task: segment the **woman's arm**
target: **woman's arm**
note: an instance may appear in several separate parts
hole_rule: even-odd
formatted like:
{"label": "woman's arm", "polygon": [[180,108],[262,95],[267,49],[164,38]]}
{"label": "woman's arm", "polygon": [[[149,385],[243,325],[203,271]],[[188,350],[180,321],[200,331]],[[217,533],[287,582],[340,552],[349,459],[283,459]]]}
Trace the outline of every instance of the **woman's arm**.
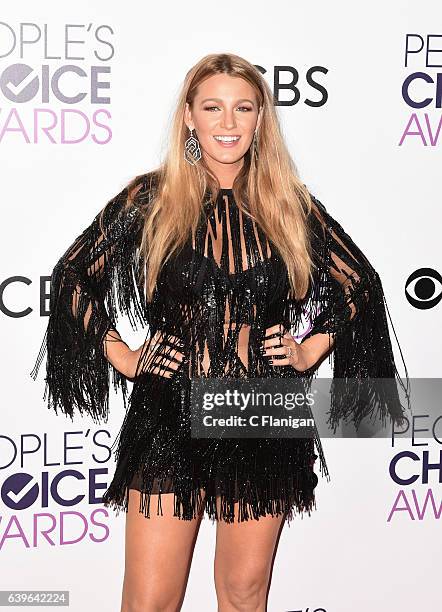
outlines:
{"label": "woman's arm", "polygon": [[299,366],[295,367],[300,371],[304,371],[318,365],[327,356],[334,346],[334,337],[332,334],[320,333],[319,332],[312,335],[297,346],[297,350],[299,351]]}
{"label": "woman's arm", "polygon": [[[370,382],[372,402],[368,403],[361,402],[357,393],[342,395],[343,385],[335,383],[332,387],[331,424],[335,429],[341,420],[350,418],[358,428],[361,419],[377,411],[384,422],[388,415],[396,422],[401,423],[404,412],[398,396],[396,383],[402,386],[408,396],[408,374],[402,355],[407,381],[407,389],[403,384],[395,364],[387,319],[387,306],[381,281],[378,274],[366,257],[340,225],[327,211],[321,202],[312,195],[313,207],[309,224],[313,254],[313,259],[317,267],[309,295],[301,302],[289,301],[289,325],[296,326],[305,315],[310,319],[312,326],[300,344],[301,356],[306,366],[306,373],[312,375],[322,360],[329,354],[333,369],[334,379],[361,380],[390,378],[394,384],[390,386]],[[356,387],[354,383],[348,387],[354,391]]]}
{"label": "woman's arm", "polygon": [[[125,366],[129,348],[121,338],[116,328],[118,310],[128,315],[132,326],[136,326],[136,320],[144,324],[147,306],[137,291],[133,280],[138,271],[137,251],[138,233],[142,228],[142,211],[135,203],[127,205],[129,192],[127,187],[111,199],[90,224],[76,239],[59,259],[52,272],[51,281],[50,313],[47,329],[31,376],[36,379],[45,352],[47,352],[45,400],[48,394],[48,407],[57,409],[73,418],[75,408],[90,415],[97,422],[108,418],[109,378],[111,373],[115,390],[120,387],[126,401],[127,388]],[[147,186],[140,184],[139,190]]]}

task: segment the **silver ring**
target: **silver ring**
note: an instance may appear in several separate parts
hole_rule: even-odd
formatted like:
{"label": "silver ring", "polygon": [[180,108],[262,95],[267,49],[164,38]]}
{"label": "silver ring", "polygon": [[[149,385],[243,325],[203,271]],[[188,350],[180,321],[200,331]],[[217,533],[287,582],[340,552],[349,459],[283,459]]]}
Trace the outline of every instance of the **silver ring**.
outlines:
{"label": "silver ring", "polygon": [[291,358],[292,354],[292,350],[291,347],[288,347],[287,358]]}

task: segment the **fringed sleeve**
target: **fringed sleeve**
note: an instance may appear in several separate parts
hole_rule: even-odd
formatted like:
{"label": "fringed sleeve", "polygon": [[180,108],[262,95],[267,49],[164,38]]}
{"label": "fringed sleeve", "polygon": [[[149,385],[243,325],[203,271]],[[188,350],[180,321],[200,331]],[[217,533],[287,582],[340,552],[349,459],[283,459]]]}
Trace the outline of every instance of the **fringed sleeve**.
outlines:
{"label": "fringed sleeve", "polygon": [[116,330],[117,308],[129,316],[132,327],[136,326],[136,320],[143,322],[145,311],[143,302],[134,282],[134,277],[138,273],[137,242],[141,226],[141,208],[134,202],[127,206],[128,191],[127,187],[109,201],[92,222],[76,239],[58,261],[51,274],[50,313],[45,335],[31,375],[35,379],[46,351],[47,357],[44,399],[48,401],[48,408],[60,411],[73,419],[75,409],[92,417],[95,422],[107,421],[109,409],[109,376],[111,372],[114,389],[121,389],[126,407],[127,385],[125,377],[106,359],[104,340],[109,331]]}
{"label": "fringed sleeve", "polygon": [[[409,382],[407,370],[399,344],[399,348],[405,371],[407,386],[403,383],[395,364],[386,313],[394,330],[379,275],[365,256],[341,226],[326,210],[323,204],[312,195],[313,207],[309,217],[313,260],[315,264],[314,279],[309,294],[302,303],[303,314],[310,318],[312,326],[301,342],[317,333],[329,333],[331,343],[328,355],[333,368],[333,378],[331,386],[331,403],[328,422],[335,431],[341,420],[352,421],[357,429],[365,416],[380,417],[384,426],[388,415],[396,425],[403,425],[404,409],[399,397],[398,384],[404,389],[409,405]],[[313,376],[317,365],[306,373]]]}

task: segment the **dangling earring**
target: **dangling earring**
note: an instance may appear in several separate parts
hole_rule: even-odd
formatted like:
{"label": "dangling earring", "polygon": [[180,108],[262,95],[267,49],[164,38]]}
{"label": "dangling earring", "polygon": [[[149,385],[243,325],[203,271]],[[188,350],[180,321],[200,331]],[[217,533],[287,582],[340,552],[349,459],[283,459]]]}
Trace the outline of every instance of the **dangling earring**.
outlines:
{"label": "dangling earring", "polygon": [[201,150],[199,144],[199,142],[197,138],[193,136],[193,129],[189,128],[190,132],[189,138],[185,141],[184,152],[184,157],[186,161],[192,165],[196,165],[196,163],[200,160],[201,156]]}
{"label": "dangling earring", "polygon": [[255,130],[252,141],[252,144],[253,156],[256,160],[259,158],[258,153],[258,144],[257,131]]}

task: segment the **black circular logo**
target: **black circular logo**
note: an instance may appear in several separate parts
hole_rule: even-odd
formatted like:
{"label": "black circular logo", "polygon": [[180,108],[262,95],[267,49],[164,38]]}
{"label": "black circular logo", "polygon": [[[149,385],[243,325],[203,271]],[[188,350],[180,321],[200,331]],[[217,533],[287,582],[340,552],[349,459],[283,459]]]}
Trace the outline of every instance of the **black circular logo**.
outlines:
{"label": "black circular logo", "polygon": [[435,307],[442,300],[442,276],[435,270],[431,268],[420,268],[411,274],[406,281],[405,290],[405,294],[408,301],[412,306],[423,310]]}

